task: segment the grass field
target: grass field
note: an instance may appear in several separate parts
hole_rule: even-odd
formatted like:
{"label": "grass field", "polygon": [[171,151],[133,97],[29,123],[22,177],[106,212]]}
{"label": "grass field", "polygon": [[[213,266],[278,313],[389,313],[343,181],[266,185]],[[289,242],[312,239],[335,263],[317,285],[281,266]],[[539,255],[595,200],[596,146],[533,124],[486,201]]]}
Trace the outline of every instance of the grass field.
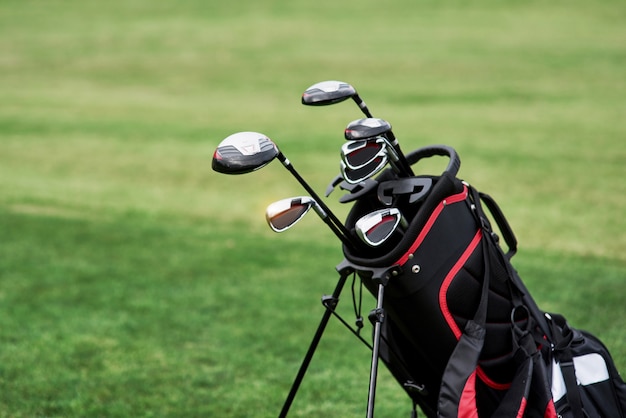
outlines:
{"label": "grass field", "polygon": [[[462,160],[460,176],[497,199],[515,230],[521,247],[514,263],[542,309],[564,313],[574,326],[591,330],[609,346],[620,370],[626,370],[626,219],[626,48],[626,3],[615,1],[446,2],[395,0],[386,3],[291,0],[154,2],[145,0],[120,1],[3,0],[0,9],[0,417],[276,417],[322,313],[319,296],[332,292],[337,279],[334,266],[342,260],[339,241],[312,215],[280,237],[267,229],[262,215],[268,202],[304,193],[278,162],[247,176],[227,177],[211,171],[210,160],[216,145],[231,132],[258,130],[273,138],[306,179],[321,192],[336,173],[343,128],[362,114],[349,102],[329,108],[307,108],[299,104],[301,92],[316,81],[338,79],[354,84],[375,115],[390,121],[405,150],[442,142],[457,148]],[[359,416],[365,413],[370,352],[335,321],[330,324],[290,414],[297,417]],[[393,379],[383,371],[379,379],[376,416],[407,416],[411,405]],[[326,201],[342,217],[350,209],[338,203],[336,194]],[[349,318],[352,304],[347,291],[340,306]],[[424,173],[442,170],[434,163],[419,168]]]}

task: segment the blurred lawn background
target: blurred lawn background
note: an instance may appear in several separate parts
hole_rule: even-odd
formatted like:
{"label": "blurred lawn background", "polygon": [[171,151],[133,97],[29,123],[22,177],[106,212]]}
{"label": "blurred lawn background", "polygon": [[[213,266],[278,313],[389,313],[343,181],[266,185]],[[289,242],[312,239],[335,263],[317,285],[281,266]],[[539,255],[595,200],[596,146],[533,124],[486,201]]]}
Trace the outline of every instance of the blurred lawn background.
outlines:
{"label": "blurred lawn background", "polygon": [[[328,0],[182,1],[113,0],[109,1],[3,0],[0,8],[0,417],[222,417],[277,416],[322,312],[318,297],[333,290],[337,277],[333,267],[342,260],[339,242],[313,215],[280,237],[268,230],[262,217],[267,203],[304,192],[278,162],[247,176],[227,177],[210,171],[210,158],[220,140],[236,131],[259,130],[274,140],[302,174],[320,193],[338,170],[338,153],[346,123],[362,116],[351,101],[328,108],[306,108],[299,103],[301,93],[314,82],[335,78],[354,84],[375,115],[391,122],[405,152],[427,144],[444,143],[457,148],[462,160],[460,176],[497,199],[516,232],[521,248],[514,262],[542,309],[564,313],[574,326],[591,330],[609,346],[621,371],[626,370],[626,220],[626,76],[626,3],[618,1],[581,0],[544,2],[363,0],[355,4]],[[365,410],[370,352],[335,321],[331,322],[289,416],[361,416]],[[407,416],[411,404],[385,370],[378,379],[377,416]],[[342,216],[350,209],[337,203],[338,192],[327,203]],[[340,305],[350,317],[351,301],[347,290]],[[425,164],[418,171],[431,174],[441,166]],[[373,299],[366,299],[364,309],[373,308]]]}

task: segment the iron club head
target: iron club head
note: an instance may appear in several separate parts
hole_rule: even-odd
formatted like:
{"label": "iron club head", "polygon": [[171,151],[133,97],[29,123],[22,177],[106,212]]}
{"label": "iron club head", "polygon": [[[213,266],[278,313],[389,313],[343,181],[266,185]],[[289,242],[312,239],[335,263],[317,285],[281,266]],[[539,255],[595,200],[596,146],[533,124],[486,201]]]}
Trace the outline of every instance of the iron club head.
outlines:
{"label": "iron club head", "polygon": [[399,228],[405,229],[409,226],[406,220],[398,208],[387,208],[378,210],[363,216],[355,224],[355,229],[357,234],[368,246],[376,247],[381,245]]}
{"label": "iron club head", "polygon": [[304,188],[312,197],[325,215],[324,220],[341,241],[351,248],[355,246],[350,233],[343,224],[322,201],[317,194],[298,172],[288,159],[268,137],[258,132],[240,132],[229,136],[220,143],[213,155],[212,168],[218,172],[228,174],[244,174],[260,169],[277,157],[282,164]]}
{"label": "iron club head", "polygon": [[301,196],[279,200],[269,205],[266,210],[266,219],[271,229],[276,232],[282,232],[290,228],[301,219],[302,219],[312,207],[322,219],[326,219],[326,214],[312,197],[305,196]]}

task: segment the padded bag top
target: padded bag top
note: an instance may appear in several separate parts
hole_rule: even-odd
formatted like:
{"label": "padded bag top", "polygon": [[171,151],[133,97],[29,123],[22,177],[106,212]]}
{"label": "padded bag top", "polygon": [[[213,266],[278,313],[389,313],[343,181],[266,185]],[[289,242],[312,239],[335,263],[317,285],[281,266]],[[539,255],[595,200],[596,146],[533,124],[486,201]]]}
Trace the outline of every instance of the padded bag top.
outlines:
{"label": "padded bag top", "polygon": [[[374,248],[361,248],[355,250],[343,245],[344,256],[351,262],[365,267],[387,267],[398,261],[409,249],[423,228],[435,208],[447,197],[460,193],[464,190],[464,183],[455,177],[460,167],[460,160],[455,150],[448,146],[436,145],[418,149],[407,155],[407,161],[412,165],[421,159],[436,156],[448,156],[451,160],[441,176],[420,176],[432,179],[433,185],[423,201],[415,204],[402,203],[397,206],[410,224],[401,239],[390,239],[381,246]],[[374,194],[358,199],[346,218],[346,227],[352,231],[358,219],[366,214],[385,207]],[[393,175],[391,170],[387,169],[375,180],[382,182],[391,179]]]}

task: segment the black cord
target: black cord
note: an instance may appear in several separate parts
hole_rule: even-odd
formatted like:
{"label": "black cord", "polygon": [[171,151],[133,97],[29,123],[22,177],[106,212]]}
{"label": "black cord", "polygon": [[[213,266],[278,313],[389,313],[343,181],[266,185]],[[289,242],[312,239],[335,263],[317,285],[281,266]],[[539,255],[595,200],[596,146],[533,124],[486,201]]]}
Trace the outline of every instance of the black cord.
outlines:
{"label": "black cord", "polygon": [[355,285],[357,280],[357,276],[356,271],[353,275],[352,286],[351,285],[353,305],[356,319],[357,335],[360,335],[360,330],[363,328],[364,324],[363,318],[361,314],[362,310],[362,305],[363,283],[359,280],[360,284],[359,289],[358,302],[357,306],[357,298],[355,290]]}

